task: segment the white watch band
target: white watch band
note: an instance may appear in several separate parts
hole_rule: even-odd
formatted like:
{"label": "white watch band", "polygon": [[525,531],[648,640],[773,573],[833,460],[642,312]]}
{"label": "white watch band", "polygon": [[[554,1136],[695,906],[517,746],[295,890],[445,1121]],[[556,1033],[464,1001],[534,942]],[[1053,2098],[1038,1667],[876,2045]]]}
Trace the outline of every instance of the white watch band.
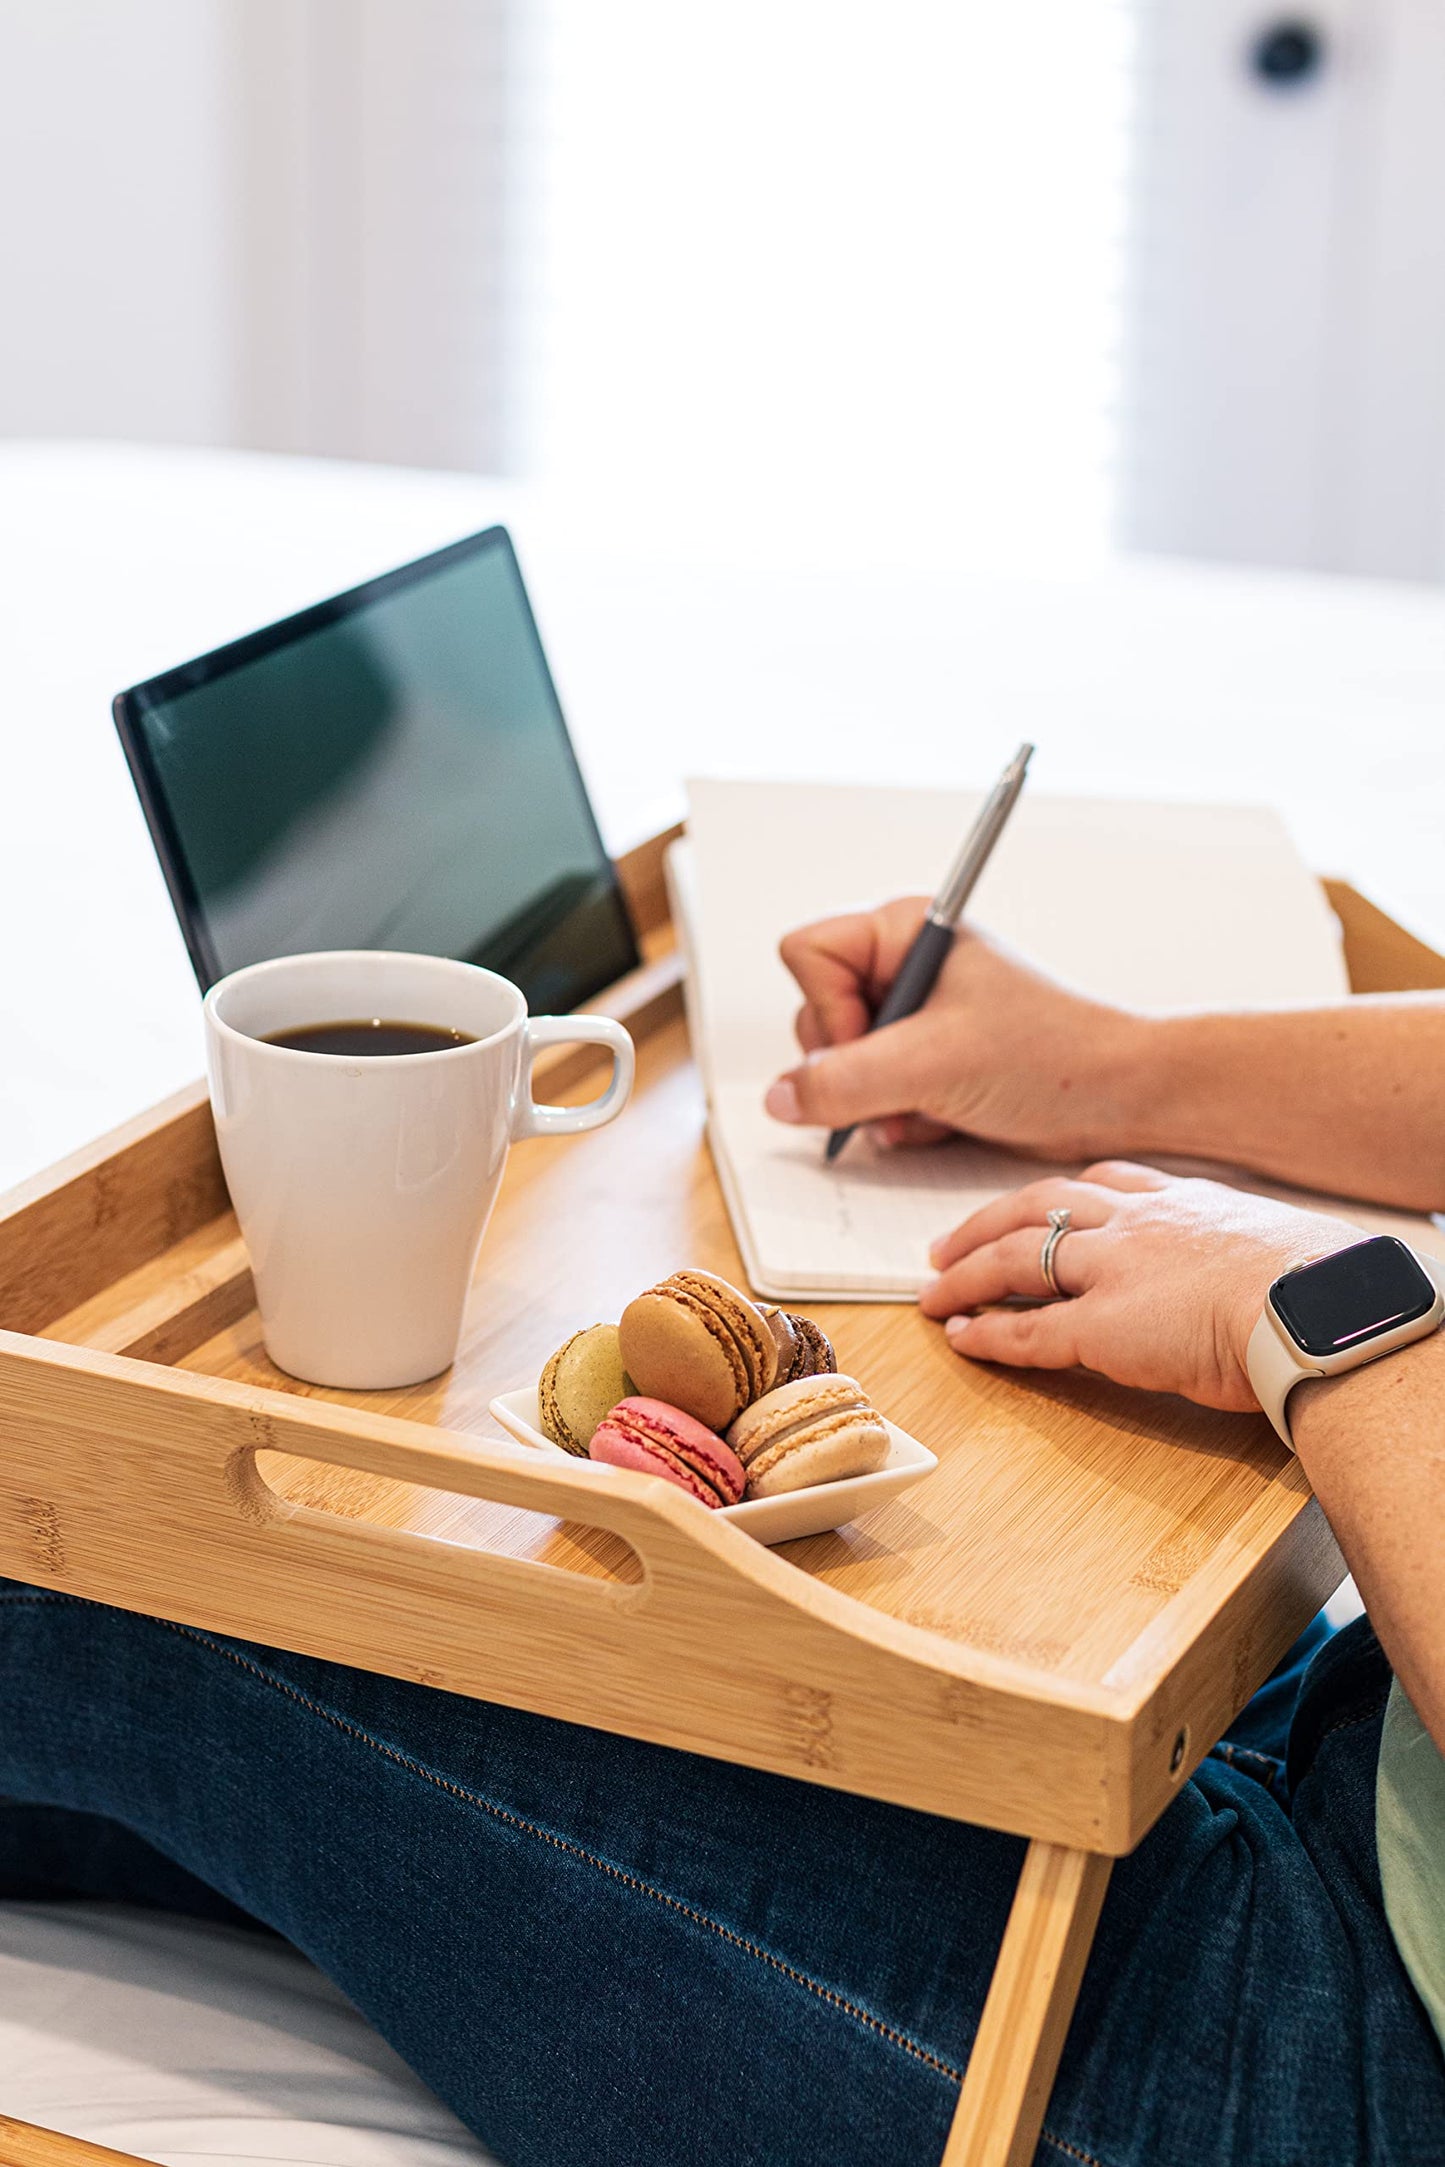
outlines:
{"label": "white watch band", "polygon": [[1431,1312],[1411,1325],[1379,1335],[1352,1354],[1311,1361],[1288,1336],[1267,1298],[1245,1350],[1248,1377],[1262,1408],[1286,1446],[1294,1451],[1286,1404],[1294,1386],[1309,1379],[1345,1373],[1432,1334],[1445,1318],[1445,1261],[1413,1248],[1409,1251],[1436,1286],[1438,1296]]}
{"label": "white watch band", "polygon": [[1320,1367],[1307,1365],[1304,1357],[1284,1340],[1267,1300],[1248,1342],[1246,1363],[1249,1379],[1263,1410],[1288,1448],[1294,1450],[1287,1414],[1287,1398],[1293,1387],[1307,1378],[1325,1375]]}

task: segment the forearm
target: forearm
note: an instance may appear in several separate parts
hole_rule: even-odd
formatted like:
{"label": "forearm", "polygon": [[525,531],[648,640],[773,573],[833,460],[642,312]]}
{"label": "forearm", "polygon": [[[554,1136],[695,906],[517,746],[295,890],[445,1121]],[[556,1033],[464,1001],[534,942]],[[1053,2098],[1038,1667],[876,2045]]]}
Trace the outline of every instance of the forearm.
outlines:
{"label": "forearm", "polygon": [[1300,1185],[1421,1211],[1445,1209],[1445,1000],[1438,994],[1358,997],[1335,1008],[1252,1014],[1184,1016],[1139,1022],[1113,1097],[1123,1105],[1121,1132],[1105,1141],[1106,1150],[1228,1161]]}
{"label": "forearm", "polygon": [[1445,1331],[1343,1377],[1299,1385],[1290,1397],[1291,1429],[1300,1458],[1354,1575],[1385,1650],[1410,1699],[1441,1750],[1445,1751],[1445,1433]]}

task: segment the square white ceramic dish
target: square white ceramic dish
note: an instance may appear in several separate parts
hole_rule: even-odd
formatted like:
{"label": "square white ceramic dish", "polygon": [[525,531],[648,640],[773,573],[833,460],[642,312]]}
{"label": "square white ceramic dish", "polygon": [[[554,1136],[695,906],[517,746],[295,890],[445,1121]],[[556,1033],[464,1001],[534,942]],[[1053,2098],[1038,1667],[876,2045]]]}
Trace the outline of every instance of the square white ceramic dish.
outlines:
{"label": "square white ceramic dish", "polygon": [[[887,1424],[890,1440],[889,1456],[881,1468],[872,1473],[720,1509],[720,1514],[757,1540],[769,1546],[834,1529],[856,1519],[930,1473],[937,1465],[936,1455],[891,1422]],[[536,1384],[493,1398],[489,1410],[493,1418],[518,1442],[564,1458],[569,1457],[544,1434],[539,1423]]]}

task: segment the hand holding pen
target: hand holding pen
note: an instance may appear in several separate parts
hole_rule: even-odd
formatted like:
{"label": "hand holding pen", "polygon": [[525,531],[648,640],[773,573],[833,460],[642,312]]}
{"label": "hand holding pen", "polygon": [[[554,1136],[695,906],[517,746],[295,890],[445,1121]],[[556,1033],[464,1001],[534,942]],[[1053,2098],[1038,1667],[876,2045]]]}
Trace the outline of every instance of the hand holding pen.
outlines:
{"label": "hand holding pen", "polygon": [[[963,847],[893,977],[892,983],[867,1028],[871,1033],[915,1013],[925,1003],[954,944],[955,931],[968,900],[1020,794],[1033,746],[1023,744],[983,807]],[[779,1080],[768,1094],[767,1105],[777,1118],[787,1121],[817,1120],[819,1115],[801,1100],[814,1097],[807,1069]],[[823,961],[821,951],[804,959],[789,957],[790,946],[806,952],[809,939],[829,929],[808,929],[784,943],[784,956],[811,996],[809,982]],[[814,1030],[811,1046],[854,1037],[862,1025],[863,1017],[840,1032]],[[828,1142],[828,1160],[837,1157],[852,1132],[851,1127],[837,1130]],[[835,921],[837,928],[864,925],[863,920]],[[882,919],[903,906],[890,906]],[[855,997],[848,1004],[857,1009]]]}

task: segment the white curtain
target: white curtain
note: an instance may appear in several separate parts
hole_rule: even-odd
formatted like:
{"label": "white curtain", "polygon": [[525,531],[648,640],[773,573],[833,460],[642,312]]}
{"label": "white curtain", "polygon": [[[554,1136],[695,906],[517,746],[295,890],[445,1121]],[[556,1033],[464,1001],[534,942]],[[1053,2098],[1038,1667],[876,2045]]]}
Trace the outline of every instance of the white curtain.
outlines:
{"label": "white curtain", "polygon": [[726,8],[652,0],[533,0],[515,51],[513,321],[517,373],[513,442],[518,463],[559,483],[608,487],[620,503],[752,535],[758,548],[854,546],[859,528],[881,527],[899,549],[1036,558],[1102,544],[1112,507],[1131,14],[1118,0],[1033,0],[1029,8],[938,0],[730,0]]}

